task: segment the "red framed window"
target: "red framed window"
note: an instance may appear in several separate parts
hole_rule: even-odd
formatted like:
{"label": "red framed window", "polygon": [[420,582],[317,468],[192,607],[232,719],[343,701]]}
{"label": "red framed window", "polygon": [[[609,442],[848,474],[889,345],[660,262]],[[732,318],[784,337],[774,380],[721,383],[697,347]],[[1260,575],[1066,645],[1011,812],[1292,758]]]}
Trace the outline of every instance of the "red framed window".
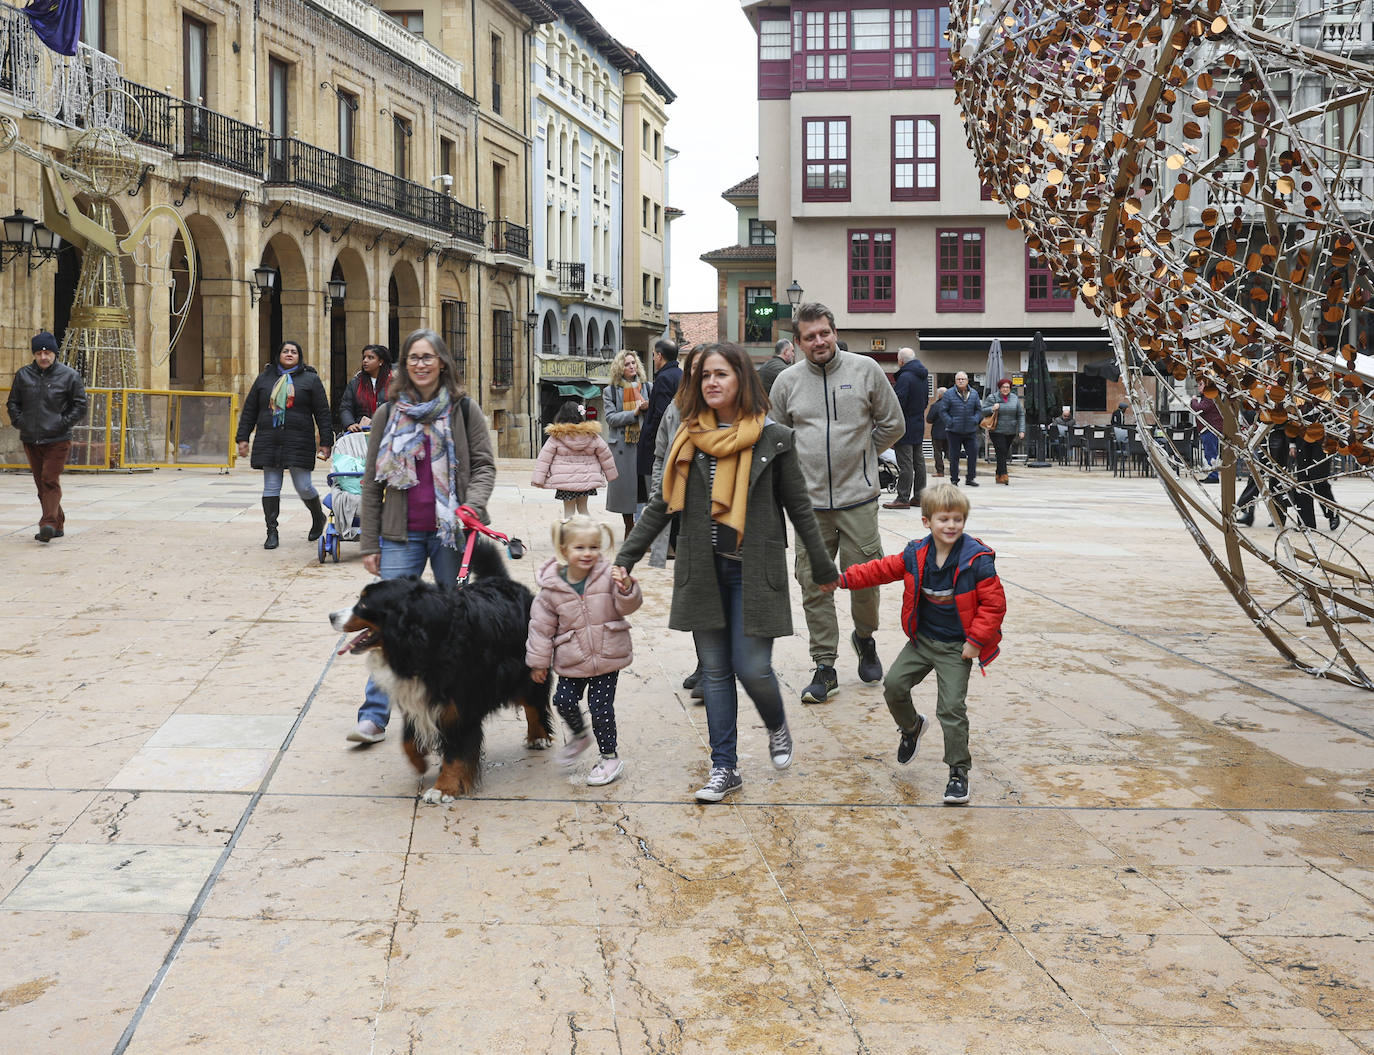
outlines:
{"label": "red framed window", "polygon": [[795,38],[800,37],[801,76],[807,86],[843,86],[847,81],[849,69],[849,15],[847,10],[812,10],[795,13],[794,31],[794,44],[798,42]]}
{"label": "red framed window", "polygon": [[850,201],[850,155],[849,142],[850,120],[847,116],[803,119],[803,201]]}
{"label": "red framed window", "polygon": [[1073,312],[1075,304],[1075,297],[1073,291],[1060,288],[1045,259],[1028,247],[1026,251],[1026,265],[1025,308],[1027,312],[1045,312],[1050,311]]}
{"label": "red framed window", "polygon": [[928,1],[923,4],[917,4],[914,9],[915,23],[914,57],[915,61],[914,84],[918,87],[949,87],[953,85],[949,48],[945,35],[948,28],[949,13],[947,5]]}
{"label": "red framed window", "polygon": [[760,18],[759,26],[758,75],[758,98],[787,98],[789,94],[791,60],[793,51],[790,26],[788,20],[775,18]]}
{"label": "red framed window", "polygon": [[939,200],[939,116],[897,116],[892,118],[892,167],[891,200]]}
{"label": "red framed window", "polygon": [[849,243],[848,272],[848,309],[852,312],[895,312],[894,229],[852,229],[848,231]]}
{"label": "red framed window", "polygon": [[937,229],[937,312],[983,312],[985,303],[984,232],[982,228]]}

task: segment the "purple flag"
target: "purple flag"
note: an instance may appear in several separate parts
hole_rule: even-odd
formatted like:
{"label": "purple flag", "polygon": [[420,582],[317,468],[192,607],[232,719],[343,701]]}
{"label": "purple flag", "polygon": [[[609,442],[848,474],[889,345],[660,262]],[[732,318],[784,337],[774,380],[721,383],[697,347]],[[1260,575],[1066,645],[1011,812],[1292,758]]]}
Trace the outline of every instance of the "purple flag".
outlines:
{"label": "purple flag", "polygon": [[60,54],[71,56],[76,54],[81,32],[83,0],[32,0],[23,11],[29,18],[36,35],[50,49]]}

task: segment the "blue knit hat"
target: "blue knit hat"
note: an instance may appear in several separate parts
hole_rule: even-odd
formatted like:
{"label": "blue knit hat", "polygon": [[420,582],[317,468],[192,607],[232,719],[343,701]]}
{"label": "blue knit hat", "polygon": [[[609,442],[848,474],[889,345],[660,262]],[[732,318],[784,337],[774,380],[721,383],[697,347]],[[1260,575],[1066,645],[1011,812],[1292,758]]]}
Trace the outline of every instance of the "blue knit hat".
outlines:
{"label": "blue knit hat", "polygon": [[35,353],[45,350],[56,352],[59,350],[58,343],[55,337],[51,332],[45,330],[35,334],[31,340],[31,350]]}

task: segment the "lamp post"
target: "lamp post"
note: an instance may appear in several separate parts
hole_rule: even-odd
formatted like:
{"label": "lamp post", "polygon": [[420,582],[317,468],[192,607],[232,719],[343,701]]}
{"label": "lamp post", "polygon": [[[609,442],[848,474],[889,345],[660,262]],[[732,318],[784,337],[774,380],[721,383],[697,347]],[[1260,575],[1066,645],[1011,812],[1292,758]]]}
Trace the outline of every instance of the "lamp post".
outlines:
{"label": "lamp post", "polygon": [[253,268],[253,279],[250,285],[250,294],[251,302],[254,306],[261,297],[265,296],[275,291],[279,275],[277,269],[264,265]]}
{"label": "lamp post", "polygon": [[346,297],[347,285],[343,278],[330,279],[327,284],[327,289],[324,295],[324,312],[326,316],[330,314],[333,302],[342,300]]}
{"label": "lamp post", "polygon": [[36,270],[43,262],[56,256],[63,244],[60,235],[17,209],[14,214],[3,218],[0,223],[3,228],[3,237],[0,241],[0,271],[20,256],[26,257],[27,269],[31,271]]}
{"label": "lamp post", "polygon": [[525,319],[524,319],[527,331],[527,342],[532,349],[533,344],[533,335],[537,327],[539,320],[539,314],[532,309],[526,313]]}
{"label": "lamp post", "polygon": [[786,290],[788,301],[794,312],[801,302],[803,295],[803,289],[798,282],[794,279]]}

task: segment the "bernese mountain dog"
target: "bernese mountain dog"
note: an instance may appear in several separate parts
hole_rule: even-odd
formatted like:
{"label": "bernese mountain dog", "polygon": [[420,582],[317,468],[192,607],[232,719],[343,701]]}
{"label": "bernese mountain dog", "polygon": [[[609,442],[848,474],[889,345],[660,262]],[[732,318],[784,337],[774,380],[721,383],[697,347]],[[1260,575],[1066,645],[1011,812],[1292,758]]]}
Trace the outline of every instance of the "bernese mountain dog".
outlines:
{"label": "bernese mountain dog", "polygon": [[443,588],[415,577],[380,580],[365,586],[353,607],[331,613],[330,622],[336,631],[358,634],[341,651],[366,655],[372,676],[404,720],[403,749],[421,776],[427,771],[431,751],[443,757],[438,776],[423,798],[428,802],[447,802],[473,791],[479,782],[484,720],[505,705],[524,707],[527,747],[546,750],[553,742],[548,683],[535,683],[523,658],[533,594],[526,587],[510,578],[496,546],[479,538],[470,571],[475,576],[461,586]]}

